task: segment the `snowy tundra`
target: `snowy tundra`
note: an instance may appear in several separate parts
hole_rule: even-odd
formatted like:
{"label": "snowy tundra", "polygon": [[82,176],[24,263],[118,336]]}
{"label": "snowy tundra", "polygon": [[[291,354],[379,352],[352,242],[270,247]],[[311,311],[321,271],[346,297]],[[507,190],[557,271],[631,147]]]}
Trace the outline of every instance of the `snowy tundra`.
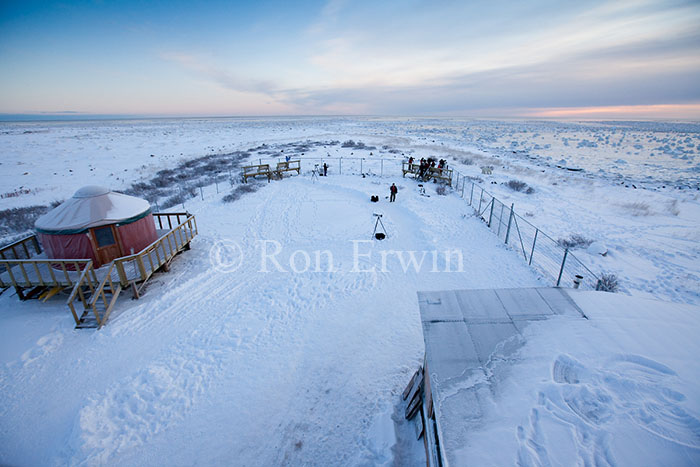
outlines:
{"label": "snowy tundra", "polygon": [[[74,330],[62,295],[45,302],[19,302],[11,289],[0,296],[0,463],[14,465],[210,465],[420,465],[422,448],[401,416],[400,393],[422,358],[423,345],[416,300],[417,290],[549,286],[515,252],[503,246],[455,192],[441,196],[430,183],[422,196],[415,180],[400,177],[400,163],[406,156],[447,158],[452,167],[477,180],[556,239],[578,235],[605,245],[606,255],[581,250],[594,269],[617,274],[623,292],[642,300],[653,297],[691,304],[677,313],[647,305],[640,322],[631,315],[593,317],[588,329],[546,322],[524,348],[504,386],[503,407],[520,407],[506,414],[497,408],[478,445],[465,446],[465,456],[486,461],[498,444],[490,432],[505,436],[504,448],[492,459],[499,463],[596,462],[634,466],[633,457],[625,457],[641,439],[657,448],[658,459],[697,465],[700,447],[698,345],[700,290],[700,205],[697,176],[700,128],[694,124],[509,122],[420,119],[284,118],[276,119],[213,119],[2,124],[1,211],[45,205],[68,197],[83,184],[103,184],[120,191],[148,185],[161,173],[205,156],[231,154],[238,163],[301,157],[303,174],[242,191],[224,169],[217,180],[200,173],[182,182],[202,188],[169,208],[196,214],[200,233],[189,251],[176,258],[169,273],[156,275],[138,302],[122,296],[106,327],[98,332]],[[550,371],[554,367],[576,373],[577,387],[552,386]],[[647,435],[609,443],[609,437],[631,426]],[[381,213],[388,237],[381,242],[371,239],[377,213]],[[308,170],[321,160],[330,161],[328,177],[311,177]],[[509,189],[508,181],[519,180],[533,188],[531,193]],[[400,187],[396,204],[386,202],[391,182]],[[6,238],[21,234],[11,225],[0,225]],[[562,400],[580,411],[564,416]],[[144,192],[154,204],[167,201],[151,192]],[[633,366],[613,357],[634,354]],[[232,203],[223,201],[230,191],[238,193]],[[370,195],[381,195],[379,204],[369,203]]]}

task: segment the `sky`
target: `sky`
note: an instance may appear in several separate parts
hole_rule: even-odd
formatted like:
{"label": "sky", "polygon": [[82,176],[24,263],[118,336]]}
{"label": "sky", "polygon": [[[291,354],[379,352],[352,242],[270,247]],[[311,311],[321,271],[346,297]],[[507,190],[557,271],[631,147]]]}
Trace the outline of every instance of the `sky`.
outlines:
{"label": "sky", "polygon": [[700,1],[687,1],[447,0],[361,1],[140,1],[0,1],[0,114],[94,114],[163,116],[356,115],[517,117],[554,118],[580,117],[700,119]]}

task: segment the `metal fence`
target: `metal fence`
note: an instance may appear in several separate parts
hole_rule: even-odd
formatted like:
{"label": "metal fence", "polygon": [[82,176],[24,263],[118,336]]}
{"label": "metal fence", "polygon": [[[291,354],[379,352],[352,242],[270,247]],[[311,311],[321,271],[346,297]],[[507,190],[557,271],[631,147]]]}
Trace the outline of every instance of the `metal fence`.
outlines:
{"label": "metal fence", "polygon": [[[491,231],[507,245],[513,249],[534,269],[554,285],[598,289],[600,277],[595,274],[570,250],[564,247],[515,211],[514,206],[505,204],[472,180],[467,176],[455,171],[452,183],[454,193],[462,198],[474,209],[477,216],[484,221]],[[321,171],[325,162],[328,166],[328,175],[399,176],[403,175],[402,168],[403,157],[389,158],[368,158],[300,157],[293,160],[301,159],[301,174],[309,176],[313,171]],[[209,180],[215,180],[215,186],[206,186],[197,185],[193,193],[204,200],[205,194],[213,195],[212,189],[216,188],[216,193],[226,190],[227,181],[232,185],[238,183],[241,177],[239,173],[229,172],[215,175]],[[248,164],[269,164],[272,169],[279,162],[285,162],[284,158],[277,159],[253,159]]]}
{"label": "metal fence", "polygon": [[594,273],[569,249],[562,246],[558,242],[535,226],[516,212],[513,204],[507,205],[466,176],[457,173],[453,184],[457,194],[468,202],[474,209],[477,216],[486,223],[490,230],[506,244],[512,248],[532,267],[557,286],[568,286],[595,289],[600,289],[600,278]]}

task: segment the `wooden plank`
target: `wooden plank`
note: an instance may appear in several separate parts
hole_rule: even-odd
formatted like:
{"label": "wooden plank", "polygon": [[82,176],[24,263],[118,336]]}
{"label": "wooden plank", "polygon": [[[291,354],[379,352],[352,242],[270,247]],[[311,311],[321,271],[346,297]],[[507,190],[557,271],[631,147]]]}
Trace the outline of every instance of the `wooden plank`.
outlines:
{"label": "wooden plank", "polygon": [[421,371],[420,367],[419,369],[415,371],[409,383],[404,390],[402,394],[403,401],[404,399],[405,401],[410,393],[411,393],[417,379]]}
{"label": "wooden plank", "polygon": [[58,284],[58,282],[55,276],[52,265],[50,262],[47,262],[46,264],[52,280],[52,283],[57,284]]}
{"label": "wooden plank", "polygon": [[7,271],[10,277],[12,285],[16,287],[19,287],[19,285],[14,276],[11,264],[9,261],[6,263],[5,263],[7,266]]}
{"label": "wooden plank", "polygon": [[76,326],[80,324],[79,317],[78,317],[73,305],[72,301],[67,303],[71,312],[74,318],[76,325]]}
{"label": "wooden plank", "polygon": [[113,296],[103,316],[102,321],[102,322],[99,327],[100,329],[105,324],[115,305],[118,297],[121,292],[121,285],[118,285],[116,290],[114,291],[113,292]]}
{"label": "wooden plank", "polygon": [[31,286],[32,284],[29,279],[23,264],[22,262],[19,262],[20,269],[25,280],[25,282],[27,286]]}
{"label": "wooden plank", "polygon": [[57,264],[60,264],[64,274],[65,279],[67,284],[71,286],[72,282],[67,271],[65,262],[63,261],[61,261]]}
{"label": "wooden plank", "polygon": [[37,274],[38,279],[40,283],[40,285],[44,286],[46,285],[43,280],[43,278],[39,269],[37,262],[32,262],[32,264],[34,267],[35,271]]}
{"label": "wooden plank", "polygon": [[141,280],[146,280],[147,276],[144,264],[141,256],[137,256],[137,264],[139,271],[141,275]]}

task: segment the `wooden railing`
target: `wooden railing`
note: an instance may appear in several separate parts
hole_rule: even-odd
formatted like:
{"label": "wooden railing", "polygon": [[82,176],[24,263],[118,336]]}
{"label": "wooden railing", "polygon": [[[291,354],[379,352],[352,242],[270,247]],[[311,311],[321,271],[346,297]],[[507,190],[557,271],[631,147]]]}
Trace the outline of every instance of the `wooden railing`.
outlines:
{"label": "wooden railing", "polygon": [[[121,286],[125,288],[131,283],[138,282],[145,282],[155,271],[164,266],[167,268],[173,257],[182,250],[188,248],[190,242],[198,232],[195,217],[187,213],[159,213],[154,215],[158,220],[160,226],[165,218],[171,227],[173,217],[179,222],[181,216],[185,216],[185,220],[177,224],[166,234],[139,252],[125,257],[119,258],[114,261]],[[138,296],[138,290],[135,291]]]}
{"label": "wooden railing", "polygon": [[181,222],[181,218],[186,219],[193,215],[187,212],[175,212],[173,213],[153,213],[154,222],[157,222],[159,230],[166,228],[170,230],[173,230],[173,225],[178,226]]}
{"label": "wooden railing", "polygon": [[32,257],[31,249],[33,249],[36,255],[41,254],[42,250],[37,238],[35,235],[30,235],[0,249],[0,258],[5,259],[28,259]]}
{"label": "wooden railing", "polygon": [[[106,322],[122,289],[121,285],[117,282],[116,287],[111,278],[112,271],[115,266],[114,262],[110,263],[105,276],[99,283],[93,281],[94,275],[94,271],[91,260],[82,272],[71,293],[66,302],[76,323],[76,327],[96,327],[101,328]],[[79,317],[74,305],[75,299],[79,299],[83,306]],[[92,323],[88,320],[90,311],[94,316],[96,322]],[[101,299],[103,307],[100,311],[98,304]],[[111,293],[112,297],[109,301],[106,296],[107,293]],[[90,297],[85,295],[89,289]],[[105,290],[107,285],[109,285],[109,289]]]}
{"label": "wooden railing", "polygon": [[287,171],[296,171],[299,175],[301,169],[300,164],[301,160],[291,160],[289,161],[278,162],[276,167],[275,172],[279,173]]}
{"label": "wooden railing", "polygon": [[[94,285],[97,281],[93,267],[93,262],[89,260],[79,277],[67,301],[67,305],[71,312],[77,325],[80,325],[80,318],[77,313],[73,304],[77,296],[80,300],[83,304],[83,310],[88,309],[88,300],[84,293],[83,288],[85,285],[89,288],[92,294],[94,294]],[[93,278],[90,277],[90,272],[92,272]]]}
{"label": "wooden railing", "polygon": [[[423,173],[423,180],[437,179],[447,182],[451,187],[453,174],[453,169],[433,167],[427,167]],[[416,177],[420,175],[420,164],[415,162],[409,164],[408,162],[404,161],[402,167],[403,177],[407,174],[414,174]]]}
{"label": "wooden railing", "polygon": [[[0,268],[6,269],[0,277],[0,287],[27,287],[59,285],[67,287],[73,286],[78,276],[92,260],[82,259],[0,259]],[[97,284],[97,279],[93,269],[91,268],[94,281]],[[3,279],[5,273],[9,276],[9,282]]]}
{"label": "wooden railing", "polygon": [[257,165],[246,166],[242,167],[242,171],[243,181],[246,182],[248,178],[252,177],[254,178],[259,175],[263,175],[267,177],[269,181],[271,175],[270,166],[269,164],[261,164]]}

